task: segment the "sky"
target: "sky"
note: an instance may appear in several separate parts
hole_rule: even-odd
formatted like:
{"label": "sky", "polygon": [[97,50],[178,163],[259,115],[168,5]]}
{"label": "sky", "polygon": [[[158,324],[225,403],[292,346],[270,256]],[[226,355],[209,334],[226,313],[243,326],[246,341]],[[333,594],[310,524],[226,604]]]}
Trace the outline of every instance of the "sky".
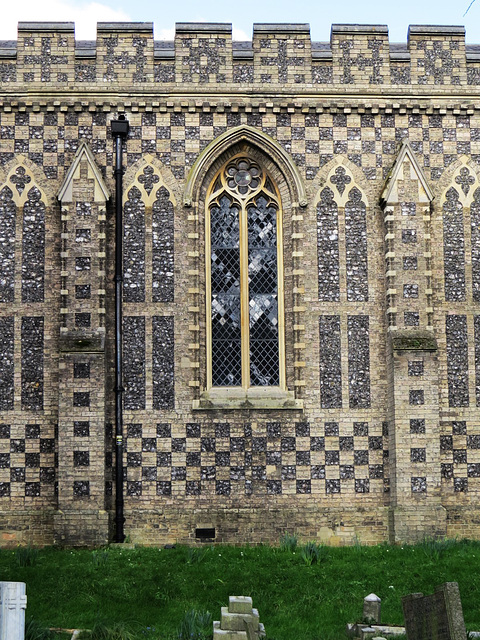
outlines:
{"label": "sky", "polygon": [[95,39],[95,22],[126,21],[154,22],[156,39],[173,40],[175,22],[227,22],[233,24],[233,36],[235,40],[251,40],[253,23],[310,23],[312,41],[329,41],[331,23],[387,24],[391,42],[407,42],[408,24],[465,25],[468,44],[480,44],[480,0],[475,0],[466,14],[472,0],[393,0],[381,2],[377,0],[344,0],[337,2],[325,0],[244,0],[234,3],[222,3],[218,0],[182,0],[175,2],[164,0],[48,0],[23,0],[19,2],[4,0],[0,25],[0,40],[15,40],[17,35],[17,22],[22,21],[74,21],[77,40]]}

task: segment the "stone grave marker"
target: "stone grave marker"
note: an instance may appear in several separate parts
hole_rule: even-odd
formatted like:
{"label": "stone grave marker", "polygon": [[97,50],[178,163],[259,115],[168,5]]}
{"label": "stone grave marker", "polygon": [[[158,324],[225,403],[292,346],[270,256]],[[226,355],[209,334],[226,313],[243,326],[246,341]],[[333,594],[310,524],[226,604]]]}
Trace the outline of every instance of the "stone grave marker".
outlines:
{"label": "stone grave marker", "polygon": [[466,633],[458,583],[454,582],[448,582],[438,586],[434,594],[425,596],[421,593],[413,593],[402,598],[402,603],[405,620],[405,627],[408,640],[466,640]]}
{"label": "stone grave marker", "polygon": [[22,582],[14,582],[0,581],[0,640],[24,640],[25,628],[25,611],[27,602],[26,589],[26,584]]}
{"label": "stone grave marker", "polygon": [[371,623],[377,623],[377,624],[381,622],[381,600],[376,594],[372,593],[364,598],[363,613],[363,619]]}
{"label": "stone grave marker", "polygon": [[252,607],[252,601],[251,597],[241,596],[229,596],[229,607],[221,607],[221,620],[213,623],[213,640],[258,640],[264,637],[265,633],[263,625],[259,623],[259,618],[258,611]]}

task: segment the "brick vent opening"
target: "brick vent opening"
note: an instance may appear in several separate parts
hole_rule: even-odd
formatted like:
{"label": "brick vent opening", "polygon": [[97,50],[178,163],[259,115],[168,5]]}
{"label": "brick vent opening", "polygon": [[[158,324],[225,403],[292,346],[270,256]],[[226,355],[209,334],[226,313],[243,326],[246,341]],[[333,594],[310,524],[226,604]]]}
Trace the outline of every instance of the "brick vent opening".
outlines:
{"label": "brick vent opening", "polygon": [[197,540],[202,541],[210,541],[214,539],[215,539],[215,528],[196,528],[195,531],[195,536]]}

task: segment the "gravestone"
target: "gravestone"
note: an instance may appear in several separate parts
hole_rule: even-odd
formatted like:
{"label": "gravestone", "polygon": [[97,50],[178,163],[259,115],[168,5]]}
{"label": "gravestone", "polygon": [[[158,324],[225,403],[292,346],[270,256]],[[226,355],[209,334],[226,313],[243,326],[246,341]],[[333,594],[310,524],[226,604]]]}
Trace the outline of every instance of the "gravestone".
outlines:
{"label": "gravestone", "polygon": [[371,623],[380,623],[381,619],[381,600],[376,594],[372,593],[364,598],[363,613],[363,619]]}
{"label": "gravestone", "polygon": [[458,583],[454,582],[448,582],[439,586],[433,595],[425,596],[421,593],[410,594],[402,598],[402,604],[404,613],[406,634],[408,640],[466,640],[466,633]]}
{"label": "gravestone", "polygon": [[252,607],[252,601],[251,597],[241,596],[229,596],[229,607],[221,607],[221,620],[213,623],[213,640],[258,640],[266,635],[263,626],[259,622],[259,618],[258,611]]}
{"label": "gravestone", "polygon": [[0,581],[0,640],[24,640],[25,630],[25,612],[27,600],[25,583]]}

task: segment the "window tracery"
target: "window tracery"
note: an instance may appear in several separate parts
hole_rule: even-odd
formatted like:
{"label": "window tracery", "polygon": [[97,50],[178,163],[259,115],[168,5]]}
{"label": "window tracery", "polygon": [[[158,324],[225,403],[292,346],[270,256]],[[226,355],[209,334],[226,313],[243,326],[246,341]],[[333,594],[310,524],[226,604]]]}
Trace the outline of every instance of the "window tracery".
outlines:
{"label": "window tracery", "polygon": [[477,302],[480,298],[480,273],[477,243],[478,204],[480,200],[479,180],[472,168],[464,165],[459,165],[453,172],[440,200],[441,204],[443,228],[444,280],[445,300],[448,302],[465,301],[469,295],[468,268],[471,263],[471,279],[473,300]]}
{"label": "window tracery", "polygon": [[[20,157],[20,163],[12,167],[7,176],[6,182],[0,186],[0,211],[3,215],[0,228],[6,240],[0,251],[0,262],[3,276],[0,283],[0,302],[14,302],[18,291],[22,303],[44,302],[46,215],[47,210],[45,194],[39,186],[30,168],[24,164]],[[15,254],[21,251],[20,282],[15,282]]]}
{"label": "window tracery", "polygon": [[[136,171],[132,181],[125,191],[124,202],[124,302],[157,302],[168,303],[174,301],[174,199],[172,193],[166,186],[158,168],[151,164],[142,164]],[[147,265],[147,259],[151,254],[151,263]],[[151,234],[146,232],[151,228]]]}
{"label": "window tracery", "polygon": [[[341,280],[341,264],[345,259],[346,295],[346,302],[367,302],[369,298],[368,267],[367,234],[367,201],[365,195],[355,182],[348,169],[340,165],[331,169],[327,179],[327,185],[321,190],[317,199],[317,245],[318,267],[318,300],[326,302],[340,302],[343,287]],[[340,248],[344,245],[345,257],[341,256]]]}
{"label": "window tracery", "polygon": [[210,327],[207,332],[208,372],[208,387],[285,387],[283,356],[283,291],[279,290],[282,269],[281,214],[280,196],[267,172],[255,161],[243,155],[230,159],[214,178],[207,200],[207,263],[207,321]]}

